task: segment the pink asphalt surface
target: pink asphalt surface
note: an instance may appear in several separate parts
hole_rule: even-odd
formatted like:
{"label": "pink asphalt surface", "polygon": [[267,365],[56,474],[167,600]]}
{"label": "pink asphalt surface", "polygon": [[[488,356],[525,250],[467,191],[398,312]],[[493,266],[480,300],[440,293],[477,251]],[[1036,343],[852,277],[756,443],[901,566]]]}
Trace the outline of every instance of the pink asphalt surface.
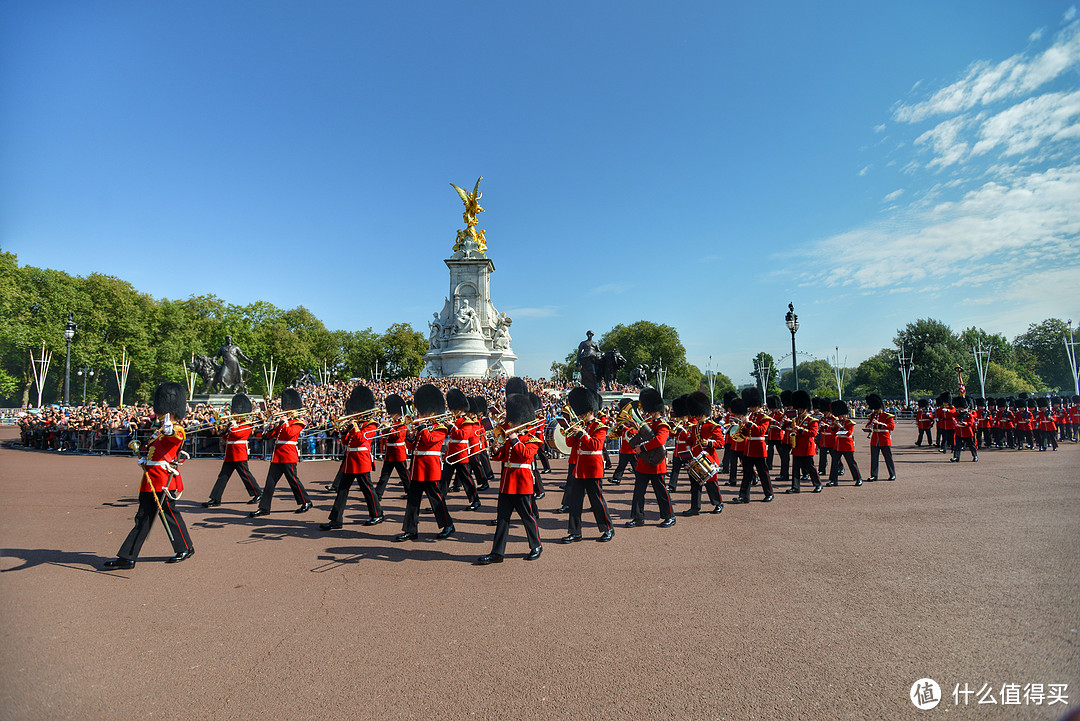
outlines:
{"label": "pink asphalt surface", "polygon": [[[549,495],[540,502],[544,554],[536,563],[520,560],[528,547],[516,522],[504,564],[479,568],[471,563],[490,548],[496,494],[489,490],[480,511],[469,513],[462,493],[450,496],[458,534],[438,542],[431,514],[421,515],[420,541],[396,545],[404,505],[396,484],[386,494],[388,522],[366,529],[362,497],[356,490],[342,531],[322,533],[332,499],[324,489],[335,463],[301,463],[300,474],[317,507],[299,516],[287,487],[279,486],[272,515],[250,520],[242,483],[233,476],[220,508],[202,509],[221,461],[195,460],[184,465],[185,493],[180,503],[197,551],[184,564],[163,564],[172,551],[162,528],[155,526],[135,570],[101,572],[131,527],[140,473],[131,458],[83,457],[0,448],[0,634],[0,719],[1060,719],[1080,705],[1080,447],[1066,442],[1058,452],[984,450],[978,462],[948,463],[941,453],[908,445],[915,432],[903,427],[896,435],[899,480],[854,487],[849,476],[822,494],[778,495],[773,504],[727,505],[723,514],[683,518],[672,529],[657,529],[658,509],[649,495],[646,528],[625,529],[633,484],[604,487],[617,528],[614,541],[603,545],[586,510],[583,542],[564,547],[565,516],[556,515],[559,472],[544,476]],[[955,705],[951,691],[964,682],[974,689],[1008,683],[1068,683],[1069,705]],[[920,712],[907,698],[912,683],[926,676],[938,681],[945,697],[936,709]],[[674,497],[677,512],[688,507],[685,474]],[[862,438],[856,457],[867,476],[869,452]],[[268,464],[250,464],[261,484]]]}

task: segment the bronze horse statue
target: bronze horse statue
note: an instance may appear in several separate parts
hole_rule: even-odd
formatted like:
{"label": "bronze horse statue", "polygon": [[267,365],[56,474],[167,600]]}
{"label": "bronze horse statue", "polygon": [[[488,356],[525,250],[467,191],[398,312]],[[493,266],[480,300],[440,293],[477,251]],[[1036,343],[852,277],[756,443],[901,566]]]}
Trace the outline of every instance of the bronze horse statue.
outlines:
{"label": "bronze horse statue", "polygon": [[[247,388],[242,378],[235,378],[230,368],[226,366],[224,369],[210,357],[205,355],[196,355],[192,362],[188,364],[188,369],[197,374],[204,382],[204,393],[210,394],[215,392],[222,387],[226,388],[231,393],[246,392]],[[213,383],[220,370],[222,372],[220,384]]]}
{"label": "bronze horse statue", "polygon": [[597,380],[601,384],[608,390],[611,390],[617,381],[617,374],[620,369],[626,365],[626,358],[616,349],[612,349],[604,353],[597,364],[598,376]]}

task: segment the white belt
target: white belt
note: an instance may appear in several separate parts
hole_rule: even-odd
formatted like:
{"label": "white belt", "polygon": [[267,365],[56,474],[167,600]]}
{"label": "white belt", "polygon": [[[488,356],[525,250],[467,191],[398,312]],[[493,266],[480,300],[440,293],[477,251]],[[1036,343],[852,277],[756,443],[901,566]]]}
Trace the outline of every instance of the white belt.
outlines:
{"label": "white belt", "polygon": [[595,451],[578,451],[578,456],[589,455],[602,455],[603,451],[597,450]]}
{"label": "white belt", "polygon": [[246,440],[242,440],[240,441],[229,441],[228,440],[227,445],[245,445],[249,442]]}
{"label": "white belt", "polygon": [[365,451],[369,450],[369,446],[361,446],[359,447],[346,447],[346,452],[354,452]]}
{"label": "white belt", "polygon": [[278,440],[274,442],[277,445],[297,445],[297,442],[295,440],[289,441],[282,441]]}
{"label": "white belt", "polygon": [[402,442],[403,443],[390,443],[386,445],[389,447],[401,447],[406,445],[406,444]]}
{"label": "white belt", "polygon": [[448,443],[448,445],[468,445],[469,441],[466,439],[451,439]]}
{"label": "white belt", "polygon": [[512,469],[530,469],[532,468],[531,464],[509,463],[503,465],[504,467]]}
{"label": "white belt", "polygon": [[841,432],[836,432],[834,435],[837,437],[845,437],[849,435],[847,431],[843,431]]}
{"label": "white belt", "polygon": [[439,451],[417,451],[413,453],[416,456],[441,456],[443,452]]}
{"label": "white belt", "polygon": [[749,440],[754,441],[767,440],[766,437],[750,437]]}
{"label": "white belt", "polygon": [[151,461],[149,460],[144,463],[148,466],[162,467],[166,467],[171,468],[172,464],[167,461]]}

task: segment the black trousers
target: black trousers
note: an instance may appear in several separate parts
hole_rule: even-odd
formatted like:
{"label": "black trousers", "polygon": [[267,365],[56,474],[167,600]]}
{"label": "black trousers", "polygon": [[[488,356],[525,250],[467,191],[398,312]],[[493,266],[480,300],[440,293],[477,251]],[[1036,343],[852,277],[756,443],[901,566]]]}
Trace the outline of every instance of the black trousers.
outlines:
{"label": "black trousers", "polygon": [[293,492],[297,505],[308,503],[308,497],[304,488],[298,479],[296,463],[271,463],[269,469],[259,505],[260,509],[270,510],[274,493],[279,479],[284,475]]}
{"label": "black trousers", "polygon": [[885,446],[871,445],[870,476],[875,478],[878,476],[879,454],[884,457],[887,469],[890,477],[895,476],[895,468],[890,446]]}
{"label": "black trousers", "polygon": [[516,511],[522,522],[528,539],[530,549],[538,548],[542,545],[539,538],[537,522],[534,507],[533,496],[525,494],[510,494],[500,493],[498,497],[497,512],[497,524],[492,547],[492,554],[500,556],[504,555],[508,536],[511,516],[512,512]]}
{"label": "black trousers", "polygon": [[677,455],[673,457],[671,467],[669,474],[669,480],[668,484],[671,491],[675,490],[677,486],[678,477],[681,471],[688,463],[691,459],[688,453],[685,457],[681,457]]}
{"label": "black trousers", "polygon": [[[134,519],[134,526],[118,551],[117,557],[134,561],[138,558],[141,548],[151,529],[158,514],[158,508],[151,491],[142,491],[139,495],[139,506]],[[182,517],[176,509],[173,500],[164,493],[157,494],[163,508],[165,521],[172,534],[171,543],[175,554],[194,549]]]}
{"label": "black trousers", "polygon": [[939,446],[943,452],[947,452],[952,449],[954,443],[955,429],[941,429],[940,431]]}
{"label": "black trousers", "polygon": [[776,448],[782,442],[774,440],[766,440],[767,447],[766,464],[768,469],[771,470],[774,468],[774,452]]}
{"label": "black trousers", "polygon": [[406,506],[403,527],[403,531],[409,533],[417,533],[421,498],[425,493],[428,497],[436,520],[441,528],[454,524],[439,489],[439,482],[433,481],[419,481],[413,480],[410,484]]}
{"label": "black trousers", "polygon": [[568,533],[572,535],[581,535],[583,503],[586,493],[590,500],[592,512],[598,528],[602,531],[613,530],[613,524],[604,500],[600,483],[602,479],[584,479],[576,478],[571,480],[569,486],[568,505],[570,509],[568,523]]}
{"label": "black trousers", "polygon": [[463,487],[470,504],[478,499],[476,487],[469,473],[469,465],[467,462],[463,463],[444,463],[442,469],[442,475],[439,484],[439,488],[440,492],[444,498],[448,497],[451,481],[454,477]]}
{"label": "black trousers", "polygon": [[986,448],[990,447],[993,443],[992,436],[992,429],[988,427],[979,430],[980,443],[981,447]]}
{"label": "black trousers", "polygon": [[576,463],[568,463],[568,470],[566,480],[563,487],[563,491],[560,502],[560,506],[569,506],[569,496],[571,484],[575,477]]}
{"label": "black trousers", "polygon": [[1014,431],[1015,443],[1017,450],[1026,444],[1029,448],[1034,446],[1034,440],[1032,432],[1030,429],[1018,429]]}
{"label": "black trousers", "polygon": [[257,496],[262,492],[250,471],[248,465],[248,461],[224,461],[215,484],[210,493],[210,500],[220,502],[227,483],[234,471],[238,473],[250,496]]}
{"label": "black trousers", "polygon": [[381,500],[392,472],[396,470],[402,485],[405,492],[408,493],[410,482],[408,478],[408,472],[404,461],[384,461],[381,470],[375,491]]}
{"label": "black trousers", "polygon": [[954,460],[959,461],[963,449],[966,448],[970,450],[973,459],[977,457],[977,451],[975,447],[974,438],[970,437],[955,438],[955,444],[953,448],[953,456]]}
{"label": "black trousers", "polygon": [[769,476],[765,457],[751,457],[744,454],[742,458],[743,469],[742,478],[739,494],[740,499],[748,500],[751,486],[756,471],[765,496],[773,496],[773,491],[771,481]]}
{"label": "black trousers", "polygon": [[852,480],[857,481],[861,480],[861,474],[852,450],[838,451],[834,449],[831,451],[833,458],[829,478],[830,483],[837,481],[841,464],[841,459],[846,462],[848,468],[852,475]]}
{"label": "black trousers", "polygon": [[535,456],[535,459],[539,460],[545,471],[550,471],[551,469],[549,460],[547,454],[545,445],[541,445],[538,450]]}
{"label": "black trousers", "polygon": [[922,439],[925,434],[927,445],[934,445],[932,436],[931,429],[918,429],[918,437],[915,443],[916,446],[922,445]]}
{"label": "black trousers", "polygon": [[818,467],[818,471],[819,475],[824,475],[828,469],[828,460],[832,450],[824,447],[819,446]]}
{"label": "black trousers", "polygon": [[633,453],[621,453],[620,451],[617,464],[612,474],[611,479],[614,481],[621,481],[624,469],[628,467],[632,470],[637,455]]}
{"label": "black trousers", "polygon": [[797,490],[801,490],[801,482],[803,475],[808,476],[816,488],[821,486],[820,477],[815,466],[813,456],[801,456],[795,455],[793,459],[791,478],[791,488]]}
{"label": "black trousers", "polygon": [[331,510],[329,519],[331,523],[338,524],[342,522],[344,510],[347,503],[350,488],[355,480],[359,486],[364,496],[370,517],[373,518],[382,516],[383,512],[379,499],[372,486],[370,478],[370,472],[355,474],[343,473],[341,479],[335,500]]}
{"label": "black trousers", "polygon": [[651,484],[663,519],[673,518],[673,510],[670,495],[662,474],[645,474],[635,470],[635,484],[631,510],[631,519],[643,523],[645,514],[644,508],[646,491],[649,485]]}
{"label": "black trousers", "polygon": [[722,500],[718,483],[718,475],[715,474],[702,484],[695,481],[691,478],[690,489],[690,509],[693,511],[699,511],[701,507],[701,492],[703,485],[707,493],[711,503],[715,506],[722,505]]}
{"label": "black trousers", "polygon": [[725,450],[725,458],[727,458],[728,478],[727,485],[732,486],[738,485],[736,480],[741,463],[742,463],[743,453],[730,448]]}
{"label": "black trousers", "polygon": [[781,442],[777,442],[777,450],[780,461],[780,470],[777,480],[781,482],[786,482],[789,478],[790,461],[792,448],[790,443]]}
{"label": "black trousers", "polygon": [[484,450],[476,456],[477,459],[483,474],[484,481],[488,483],[495,479],[490,461],[490,456],[488,451]]}
{"label": "black trousers", "polygon": [[471,472],[474,482],[474,487],[478,489],[481,486],[488,483],[488,475],[483,469],[479,453],[470,456],[468,463],[469,471]]}

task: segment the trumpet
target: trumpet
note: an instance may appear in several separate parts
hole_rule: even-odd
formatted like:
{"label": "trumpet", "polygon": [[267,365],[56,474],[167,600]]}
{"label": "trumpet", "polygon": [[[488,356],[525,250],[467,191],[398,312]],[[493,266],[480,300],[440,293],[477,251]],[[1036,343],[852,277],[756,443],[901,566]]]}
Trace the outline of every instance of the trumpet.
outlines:
{"label": "trumpet", "polygon": [[411,432],[418,430],[419,426],[426,425],[433,425],[442,421],[454,418],[454,411],[446,411],[438,414],[416,418],[411,418],[408,424],[408,430]]}
{"label": "trumpet", "polygon": [[510,434],[516,433],[533,425],[543,418],[542,413],[538,412],[536,416],[531,420],[517,425],[510,428],[504,428],[500,425],[495,426],[491,432],[492,436],[493,446],[498,445],[502,445]]}

